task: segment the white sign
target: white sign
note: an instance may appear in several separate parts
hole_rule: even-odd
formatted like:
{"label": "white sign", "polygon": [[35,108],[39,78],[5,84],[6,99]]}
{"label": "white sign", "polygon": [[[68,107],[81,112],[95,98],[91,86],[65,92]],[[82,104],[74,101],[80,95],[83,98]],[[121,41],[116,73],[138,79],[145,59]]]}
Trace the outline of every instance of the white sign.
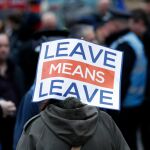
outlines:
{"label": "white sign", "polygon": [[50,99],[56,99],[63,100],[67,97],[75,97],[82,101],[82,102],[87,104],[104,108],[115,109],[119,109],[120,83],[121,70],[122,58],[122,52],[114,50],[85,41],[76,39],[64,39],[48,42],[42,44],[37,73],[35,89],[33,100],[35,102]]}

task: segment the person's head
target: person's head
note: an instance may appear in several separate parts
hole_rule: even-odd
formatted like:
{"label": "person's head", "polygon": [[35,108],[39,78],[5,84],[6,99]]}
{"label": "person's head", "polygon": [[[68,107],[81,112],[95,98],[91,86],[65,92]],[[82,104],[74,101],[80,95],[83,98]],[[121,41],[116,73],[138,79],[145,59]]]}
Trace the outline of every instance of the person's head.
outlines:
{"label": "person's head", "polygon": [[94,28],[92,26],[83,24],[76,24],[78,25],[74,25],[70,30],[70,37],[72,38],[83,39],[90,42],[96,42],[96,36],[95,38]]}
{"label": "person's head", "polygon": [[43,110],[48,106],[53,104],[54,105],[59,107],[63,109],[73,109],[80,108],[86,105],[87,104],[84,104],[79,100],[77,98],[71,97],[70,97],[66,98],[66,99],[62,101],[62,100],[51,99],[47,101],[44,102],[41,106],[41,110]]}
{"label": "person's head", "polygon": [[96,38],[98,42],[103,44],[107,38],[111,35],[116,34],[114,33],[118,33],[123,30],[128,28],[128,20],[124,19],[120,19],[116,18],[117,19],[110,20],[103,25],[96,28],[95,32],[96,34]]}
{"label": "person's head", "polygon": [[98,0],[97,6],[98,8],[97,7],[99,14],[100,12],[100,15],[104,16],[108,11],[111,5],[111,0]]}
{"label": "person's head", "polygon": [[130,27],[130,29],[138,35],[141,36],[147,29],[149,25],[149,22],[147,14],[143,11],[145,10],[140,9],[136,9],[132,11],[132,16],[129,23]]}
{"label": "person's head", "polygon": [[42,24],[42,28],[45,29],[53,30],[57,29],[57,19],[56,15],[52,12],[46,12],[42,14],[41,18]]}
{"label": "person's head", "polygon": [[68,30],[64,30],[60,29],[62,30],[40,30],[34,33],[32,37],[32,42],[31,46],[33,49],[35,51],[39,53],[41,49],[41,43],[51,41],[58,40],[66,38],[68,38],[69,34],[69,31]]}
{"label": "person's head", "polygon": [[9,40],[8,35],[4,32],[0,32],[0,62],[5,62],[8,58],[10,53]]}
{"label": "person's head", "polygon": [[129,28],[129,23],[130,13],[115,9],[111,8],[113,9],[110,9],[108,13],[103,17],[103,19],[106,23],[105,24],[106,29],[110,32],[108,33],[111,34],[119,32],[125,29]]}

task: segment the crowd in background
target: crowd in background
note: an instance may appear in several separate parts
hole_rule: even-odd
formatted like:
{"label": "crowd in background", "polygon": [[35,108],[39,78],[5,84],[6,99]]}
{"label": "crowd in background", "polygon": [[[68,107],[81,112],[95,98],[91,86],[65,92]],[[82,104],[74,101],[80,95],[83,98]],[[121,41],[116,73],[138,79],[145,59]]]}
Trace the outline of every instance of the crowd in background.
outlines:
{"label": "crowd in background", "polygon": [[146,0],[145,3],[145,7],[129,10],[125,7],[117,8],[114,5],[114,1],[108,0],[97,0],[96,7],[88,5],[88,6],[81,0],[67,0],[59,10],[59,14],[55,14],[54,8],[45,12],[34,12],[30,9],[24,10],[19,10],[15,9],[3,14],[0,20],[0,141],[2,150],[10,150],[15,149],[25,124],[29,119],[40,112],[40,105],[42,104],[31,103],[34,86],[34,82],[36,73],[36,69],[40,50],[40,43],[57,39],[70,38],[84,39],[84,40],[98,44],[124,52],[123,65],[121,84],[121,111],[110,110],[106,110],[112,117],[122,132],[127,142],[132,150],[136,150],[140,147],[140,143],[142,143],[143,150],[150,150],[149,134],[150,134],[150,63],[150,1]]}

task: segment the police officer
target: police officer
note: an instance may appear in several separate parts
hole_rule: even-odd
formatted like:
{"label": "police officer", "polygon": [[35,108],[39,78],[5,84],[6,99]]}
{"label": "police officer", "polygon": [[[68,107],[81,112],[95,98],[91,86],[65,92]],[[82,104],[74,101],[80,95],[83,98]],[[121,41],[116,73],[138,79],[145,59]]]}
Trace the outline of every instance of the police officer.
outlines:
{"label": "police officer", "polygon": [[123,133],[124,136],[132,150],[136,150],[137,149],[136,142],[136,136],[137,130],[140,124],[140,108],[144,100],[144,94],[146,82],[146,76],[147,60],[145,56],[144,49],[144,47],[140,39],[132,32],[129,29],[128,19],[130,18],[130,14],[128,13],[115,10],[111,9],[109,12],[105,17],[107,21],[107,26],[111,29],[110,31],[110,35],[106,40],[106,44],[113,49],[115,49],[124,52],[123,63],[121,87],[121,110],[118,114],[118,112],[111,112],[111,114],[117,123]]}

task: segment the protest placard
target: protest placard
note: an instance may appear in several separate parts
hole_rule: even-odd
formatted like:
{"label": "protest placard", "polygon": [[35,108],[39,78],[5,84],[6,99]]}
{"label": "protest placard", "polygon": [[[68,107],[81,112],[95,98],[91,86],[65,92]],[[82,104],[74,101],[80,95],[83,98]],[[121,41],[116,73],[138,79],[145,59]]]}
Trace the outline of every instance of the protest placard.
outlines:
{"label": "protest placard", "polygon": [[82,101],[82,102],[87,104],[104,108],[115,109],[119,109],[120,87],[120,82],[122,58],[122,52],[114,50],[85,41],[76,39],[61,39],[63,40],[58,40],[50,42],[43,43],[41,47],[41,52],[39,58],[36,80],[35,90],[33,100],[35,102],[50,99],[56,99],[63,100],[67,97],[75,97]]}

